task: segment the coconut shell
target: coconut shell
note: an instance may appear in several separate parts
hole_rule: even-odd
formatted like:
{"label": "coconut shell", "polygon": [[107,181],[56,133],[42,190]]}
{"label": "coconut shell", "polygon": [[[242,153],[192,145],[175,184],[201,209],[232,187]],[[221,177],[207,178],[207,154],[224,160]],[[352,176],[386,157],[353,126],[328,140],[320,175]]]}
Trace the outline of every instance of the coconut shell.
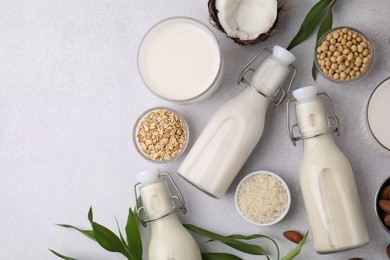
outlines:
{"label": "coconut shell", "polygon": [[259,35],[256,39],[250,40],[241,40],[238,38],[231,37],[227,35],[225,31],[221,25],[218,16],[218,11],[216,8],[215,4],[216,0],[209,0],[208,2],[209,18],[211,24],[216,28],[224,33],[235,42],[241,45],[246,46],[250,46],[266,40],[275,32],[281,20],[281,13],[285,11],[284,7],[288,1],[289,0],[282,0],[278,1],[277,17],[272,27],[266,32]]}

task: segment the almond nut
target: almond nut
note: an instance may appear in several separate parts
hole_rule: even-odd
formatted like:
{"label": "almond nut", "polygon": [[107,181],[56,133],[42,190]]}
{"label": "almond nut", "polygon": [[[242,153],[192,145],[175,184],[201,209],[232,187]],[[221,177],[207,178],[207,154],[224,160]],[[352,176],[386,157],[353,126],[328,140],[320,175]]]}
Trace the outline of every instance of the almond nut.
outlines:
{"label": "almond nut", "polygon": [[283,234],[286,238],[294,243],[298,244],[303,238],[303,236],[297,231],[292,230],[287,230],[289,231],[285,231]]}
{"label": "almond nut", "polygon": [[388,244],[386,250],[388,256],[390,259],[390,244]]}
{"label": "almond nut", "polygon": [[390,227],[390,214],[386,214],[384,218],[384,224],[388,227]]}
{"label": "almond nut", "polygon": [[386,186],[382,191],[381,194],[381,198],[384,199],[390,199],[390,185]]}
{"label": "almond nut", "polygon": [[389,214],[390,214],[390,200],[379,200],[379,205],[382,210]]}

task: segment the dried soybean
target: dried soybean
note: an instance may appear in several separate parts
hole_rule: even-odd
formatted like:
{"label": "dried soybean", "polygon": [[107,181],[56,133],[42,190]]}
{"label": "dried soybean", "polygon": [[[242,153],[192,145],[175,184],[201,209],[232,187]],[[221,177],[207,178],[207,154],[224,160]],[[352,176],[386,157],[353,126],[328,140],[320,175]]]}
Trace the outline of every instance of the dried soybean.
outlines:
{"label": "dried soybean", "polygon": [[329,33],[323,38],[324,40],[318,45],[316,53],[317,64],[323,73],[336,80],[346,81],[354,79],[364,73],[368,66],[372,61],[372,51],[367,39],[367,38],[350,28],[343,28]]}

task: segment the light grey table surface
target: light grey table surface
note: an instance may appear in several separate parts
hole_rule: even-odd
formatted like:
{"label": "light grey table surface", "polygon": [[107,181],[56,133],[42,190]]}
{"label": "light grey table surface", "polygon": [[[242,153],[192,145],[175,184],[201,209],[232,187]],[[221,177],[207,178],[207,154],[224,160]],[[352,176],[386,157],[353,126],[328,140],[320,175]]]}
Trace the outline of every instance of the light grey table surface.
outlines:
{"label": "light grey table surface", "polygon": [[[136,152],[132,143],[132,130],[135,119],[143,111],[153,106],[162,105],[173,107],[183,114],[190,124],[190,148],[213,113],[219,106],[239,93],[243,88],[235,83],[241,69],[261,48],[277,45],[286,46],[298,30],[302,20],[315,1],[291,0],[289,9],[275,35],[265,42],[252,47],[239,46],[212,27],[224,55],[226,72],[221,86],[216,93],[204,102],[183,106],[173,105],[154,96],[145,88],[137,70],[136,55],[139,42],[146,31],[158,21],[171,16],[187,16],[195,18],[211,26],[208,22],[207,1],[70,0],[66,1],[50,0],[13,1],[2,0],[0,7],[0,259],[55,259],[48,247],[79,259],[121,259],[121,255],[108,253],[77,232],[56,227],[53,223],[67,223],[88,229],[87,213],[89,206],[93,205],[96,221],[116,230],[114,215],[124,227],[128,208],[134,205],[133,187],[137,172],[156,166],[143,160]],[[281,235],[286,229],[294,229],[304,232],[309,227],[299,185],[298,174],[302,143],[295,148],[287,137],[285,103],[276,110],[268,110],[264,135],[226,195],[220,200],[213,199],[192,187],[177,175],[176,171],[183,158],[159,167],[164,171],[172,173],[186,199],[189,214],[180,216],[183,222],[195,224],[223,234],[236,233],[248,234],[261,233],[276,238],[283,254],[294,246]],[[341,120],[341,136],[333,138],[349,159],[353,168],[370,237],[370,244],[355,250],[329,255],[318,255],[314,250],[311,235],[297,259],[347,259],[353,257],[368,259],[387,259],[385,248],[390,241],[389,236],[379,225],[374,212],[374,195],[382,180],[390,175],[390,159],[374,150],[365,138],[361,121],[367,99],[377,84],[390,75],[390,60],[388,39],[390,35],[390,0],[352,1],[339,1],[334,10],[334,26],[348,25],[363,31],[374,43],[376,52],[374,68],[364,80],[348,85],[336,85],[320,77],[315,84],[330,95]],[[237,183],[248,173],[261,169],[273,171],[286,180],[292,192],[291,210],[283,221],[271,227],[257,227],[247,223],[236,213],[233,197]],[[293,88],[314,84],[311,75],[314,36],[294,49],[298,72]],[[212,252],[234,252],[219,243],[206,243],[199,239],[201,250]],[[272,245],[263,241],[256,241],[263,246],[275,256]],[[241,254],[236,253],[245,259],[266,259]],[[385,120],[390,119],[387,110],[383,115]]]}

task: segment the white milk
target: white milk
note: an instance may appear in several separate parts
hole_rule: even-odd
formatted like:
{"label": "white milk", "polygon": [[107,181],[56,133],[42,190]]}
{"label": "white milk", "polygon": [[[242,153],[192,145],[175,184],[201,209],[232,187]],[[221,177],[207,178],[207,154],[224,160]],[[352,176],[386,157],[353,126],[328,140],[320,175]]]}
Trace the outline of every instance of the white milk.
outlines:
{"label": "white milk", "polygon": [[173,208],[173,204],[171,200],[171,196],[166,184],[162,179],[158,177],[159,171],[158,169],[151,170],[141,173],[137,176],[141,182],[140,191],[142,203],[145,211],[150,219],[161,218],[151,222],[150,223],[151,232],[148,253],[148,260],[179,260],[183,259],[192,260],[201,260],[201,254],[197,244],[191,235],[183,226],[175,213],[169,214]]}
{"label": "white milk", "polygon": [[367,120],[370,131],[372,135],[377,142],[382,147],[386,149],[386,153],[390,151],[390,121],[383,115],[389,111],[390,111],[390,79],[387,79],[379,85],[370,98],[367,109]]}
{"label": "white milk", "polygon": [[[330,253],[349,249],[367,244],[369,240],[367,231],[351,166],[344,155],[335,144],[330,134],[326,134],[304,140],[304,150],[300,170],[300,182],[306,209],[314,239],[315,248],[318,253]],[[314,90],[314,96],[307,96],[301,100],[297,92],[292,92],[297,99],[296,111],[299,127],[303,136],[310,136],[323,133],[329,129],[325,113],[323,104]],[[303,89],[297,90],[302,92]]]}
{"label": "white milk", "polygon": [[162,98],[170,101],[183,102],[197,101],[205,98],[212,94],[220,84],[222,77],[223,64],[220,50],[217,41],[208,28],[193,19],[182,17],[177,17],[162,21],[151,29],[146,35],[141,44],[139,51],[138,58],[139,70],[147,86],[156,94]]}
{"label": "white milk", "polygon": [[[248,86],[243,92],[220,107],[210,120],[192,148],[180,166],[178,172],[185,179],[203,191],[212,196],[218,198],[223,196],[260,139],[263,133],[265,116],[269,100]],[[289,73],[288,65],[296,59],[292,54],[278,46],[275,46],[273,55],[266,59],[260,67],[255,73],[252,79],[252,84],[259,90],[268,95],[273,96],[284,80]]]}

